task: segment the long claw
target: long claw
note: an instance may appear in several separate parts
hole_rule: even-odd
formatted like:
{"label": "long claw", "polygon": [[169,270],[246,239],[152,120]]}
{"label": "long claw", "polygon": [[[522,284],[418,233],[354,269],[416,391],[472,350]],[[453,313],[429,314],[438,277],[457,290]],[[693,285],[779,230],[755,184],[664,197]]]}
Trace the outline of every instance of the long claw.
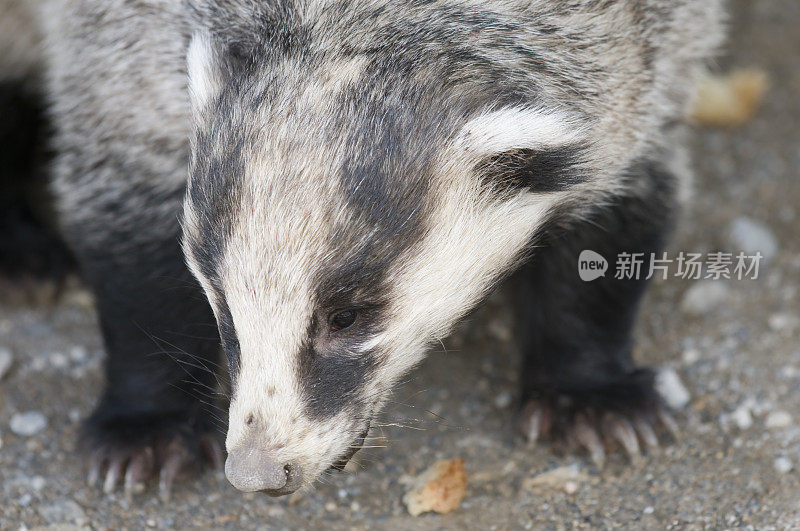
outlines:
{"label": "long claw", "polygon": [[590,425],[583,415],[578,415],[575,421],[575,436],[579,443],[587,449],[593,462],[599,468],[603,468],[605,461],[605,452],[603,444],[595,429]]}
{"label": "long claw", "polygon": [[659,447],[658,439],[649,421],[641,416],[637,416],[634,421],[634,426],[641,439],[649,449],[655,449]]}
{"label": "long claw", "polygon": [[103,450],[97,450],[91,455],[89,462],[89,469],[87,477],[87,482],[90,487],[96,486],[99,480],[105,461],[105,456]]}
{"label": "long claw", "polygon": [[657,415],[659,420],[669,432],[673,439],[677,440],[679,435],[679,428],[677,423],[672,416],[667,410],[663,408],[659,408],[657,411]]}
{"label": "long claw", "polygon": [[126,471],[124,481],[124,488],[126,497],[130,497],[135,493],[142,490],[144,481],[152,472],[154,461],[153,452],[151,448],[147,447],[131,459]]}
{"label": "long claw", "polygon": [[636,433],[630,423],[623,418],[616,416],[611,416],[608,420],[608,426],[612,437],[622,445],[632,462],[638,461],[641,455]]}
{"label": "long claw", "polygon": [[120,479],[125,462],[125,460],[119,457],[115,457],[110,460],[103,487],[104,493],[109,494],[113,493]]}
{"label": "long claw", "polygon": [[525,409],[523,413],[522,431],[529,442],[534,443],[538,440],[541,432],[542,411],[538,404],[530,403]]}
{"label": "long claw", "polygon": [[162,465],[159,477],[159,497],[165,502],[169,501],[171,494],[171,487],[180,470],[187,458],[185,450],[177,440],[169,445],[167,452],[167,456]]}

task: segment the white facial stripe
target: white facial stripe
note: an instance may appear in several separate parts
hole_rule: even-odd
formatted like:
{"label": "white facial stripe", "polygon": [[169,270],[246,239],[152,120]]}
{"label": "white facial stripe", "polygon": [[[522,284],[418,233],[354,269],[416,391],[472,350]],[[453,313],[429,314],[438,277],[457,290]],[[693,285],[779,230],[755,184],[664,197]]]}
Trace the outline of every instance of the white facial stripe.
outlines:
{"label": "white facial stripe", "polygon": [[395,289],[392,295],[393,307],[391,326],[383,336],[394,353],[389,363],[381,368],[385,376],[397,376],[421,360],[423,350],[431,340],[444,338],[460,317],[469,311],[496,279],[497,273],[507,270],[520,252],[528,243],[550,207],[558,202],[561,193],[550,194],[544,197],[522,194],[503,202],[476,201],[476,190],[467,186],[455,188],[444,195],[426,236],[414,255],[391,282]]}
{"label": "white facial stripe", "polygon": [[580,142],[585,138],[585,129],[581,127],[578,121],[565,113],[532,108],[510,107],[486,113],[469,121],[456,141],[456,145],[470,152],[481,155],[489,155],[517,149],[550,149]]}
{"label": "white facial stripe", "polygon": [[220,90],[220,81],[214,70],[214,51],[210,36],[205,33],[200,32],[193,35],[187,53],[187,65],[190,97],[192,104],[193,111],[198,112],[205,107]]}

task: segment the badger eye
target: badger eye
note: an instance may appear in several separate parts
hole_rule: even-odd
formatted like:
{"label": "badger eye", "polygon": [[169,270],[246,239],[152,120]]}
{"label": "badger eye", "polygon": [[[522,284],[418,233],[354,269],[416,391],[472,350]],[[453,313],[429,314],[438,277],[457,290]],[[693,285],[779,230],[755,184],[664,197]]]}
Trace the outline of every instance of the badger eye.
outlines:
{"label": "badger eye", "polygon": [[355,322],[357,315],[357,311],[349,309],[338,311],[332,314],[329,321],[330,323],[330,328],[332,332],[340,331],[349,327]]}

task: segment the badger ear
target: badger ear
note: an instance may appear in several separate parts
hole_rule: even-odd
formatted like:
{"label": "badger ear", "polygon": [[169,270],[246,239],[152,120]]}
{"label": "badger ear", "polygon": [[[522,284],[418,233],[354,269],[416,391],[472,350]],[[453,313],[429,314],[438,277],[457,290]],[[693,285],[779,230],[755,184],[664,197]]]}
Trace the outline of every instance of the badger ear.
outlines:
{"label": "badger ear", "polygon": [[458,141],[459,147],[466,150],[474,165],[476,173],[486,187],[496,191],[526,190],[532,192],[548,192],[564,190],[585,180],[587,167],[588,147],[585,125],[582,121],[566,113],[532,108],[511,107],[485,113],[466,122]]}
{"label": "badger ear", "polygon": [[189,93],[193,112],[198,113],[208,105],[221,91],[223,83],[223,75],[219,49],[210,33],[203,31],[195,33],[192,37],[188,49],[186,59],[187,65]]}

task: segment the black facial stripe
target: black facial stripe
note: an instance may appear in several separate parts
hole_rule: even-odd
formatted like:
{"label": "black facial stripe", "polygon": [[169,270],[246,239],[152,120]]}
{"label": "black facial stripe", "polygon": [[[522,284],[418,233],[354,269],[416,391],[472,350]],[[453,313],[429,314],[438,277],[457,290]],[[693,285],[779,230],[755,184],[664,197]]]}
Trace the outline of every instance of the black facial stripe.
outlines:
{"label": "black facial stripe", "polygon": [[240,366],[240,345],[229,306],[221,290],[217,296],[217,310],[218,316],[217,321],[223,349],[225,353],[231,377],[231,384],[235,387],[236,380]]}
{"label": "black facial stripe", "polygon": [[[364,385],[370,378],[377,366],[376,357],[373,352],[353,353],[336,352],[324,355],[316,351],[312,340],[308,339],[301,347],[298,358],[298,373],[304,400],[306,414],[313,420],[323,420],[331,418],[359,398]],[[309,331],[308,338],[314,338],[316,331]]]}
{"label": "black facial stripe", "polygon": [[[239,368],[240,348],[229,306],[221,285],[220,273],[225,250],[240,212],[242,181],[244,177],[244,149],[246,134],[241,127],[236,127],[231,118],[234,107],[232,94],[224,93],[218,99],[211,123],[198,129],[193,140],[189,185],[186,199],[190,204],[198,225],[186,240],[188,251],[198,265],[201,273],[211,285],[217,308],[217,322],[223,347],[228,363],[231,380],[234,386]],[[226,132],[234,132],[223,137]]]}
{"label": "black facial stripe", "polygon": [[581,164],[584,159],[585,146],[579,145],[571,145],[548,150],[516,149],[489,157],[477,164],[476,170],[485,186],[493,191],[503,194],[520,190],[525,190],[536,193],[563,191],[583,182],[588,178]]}

